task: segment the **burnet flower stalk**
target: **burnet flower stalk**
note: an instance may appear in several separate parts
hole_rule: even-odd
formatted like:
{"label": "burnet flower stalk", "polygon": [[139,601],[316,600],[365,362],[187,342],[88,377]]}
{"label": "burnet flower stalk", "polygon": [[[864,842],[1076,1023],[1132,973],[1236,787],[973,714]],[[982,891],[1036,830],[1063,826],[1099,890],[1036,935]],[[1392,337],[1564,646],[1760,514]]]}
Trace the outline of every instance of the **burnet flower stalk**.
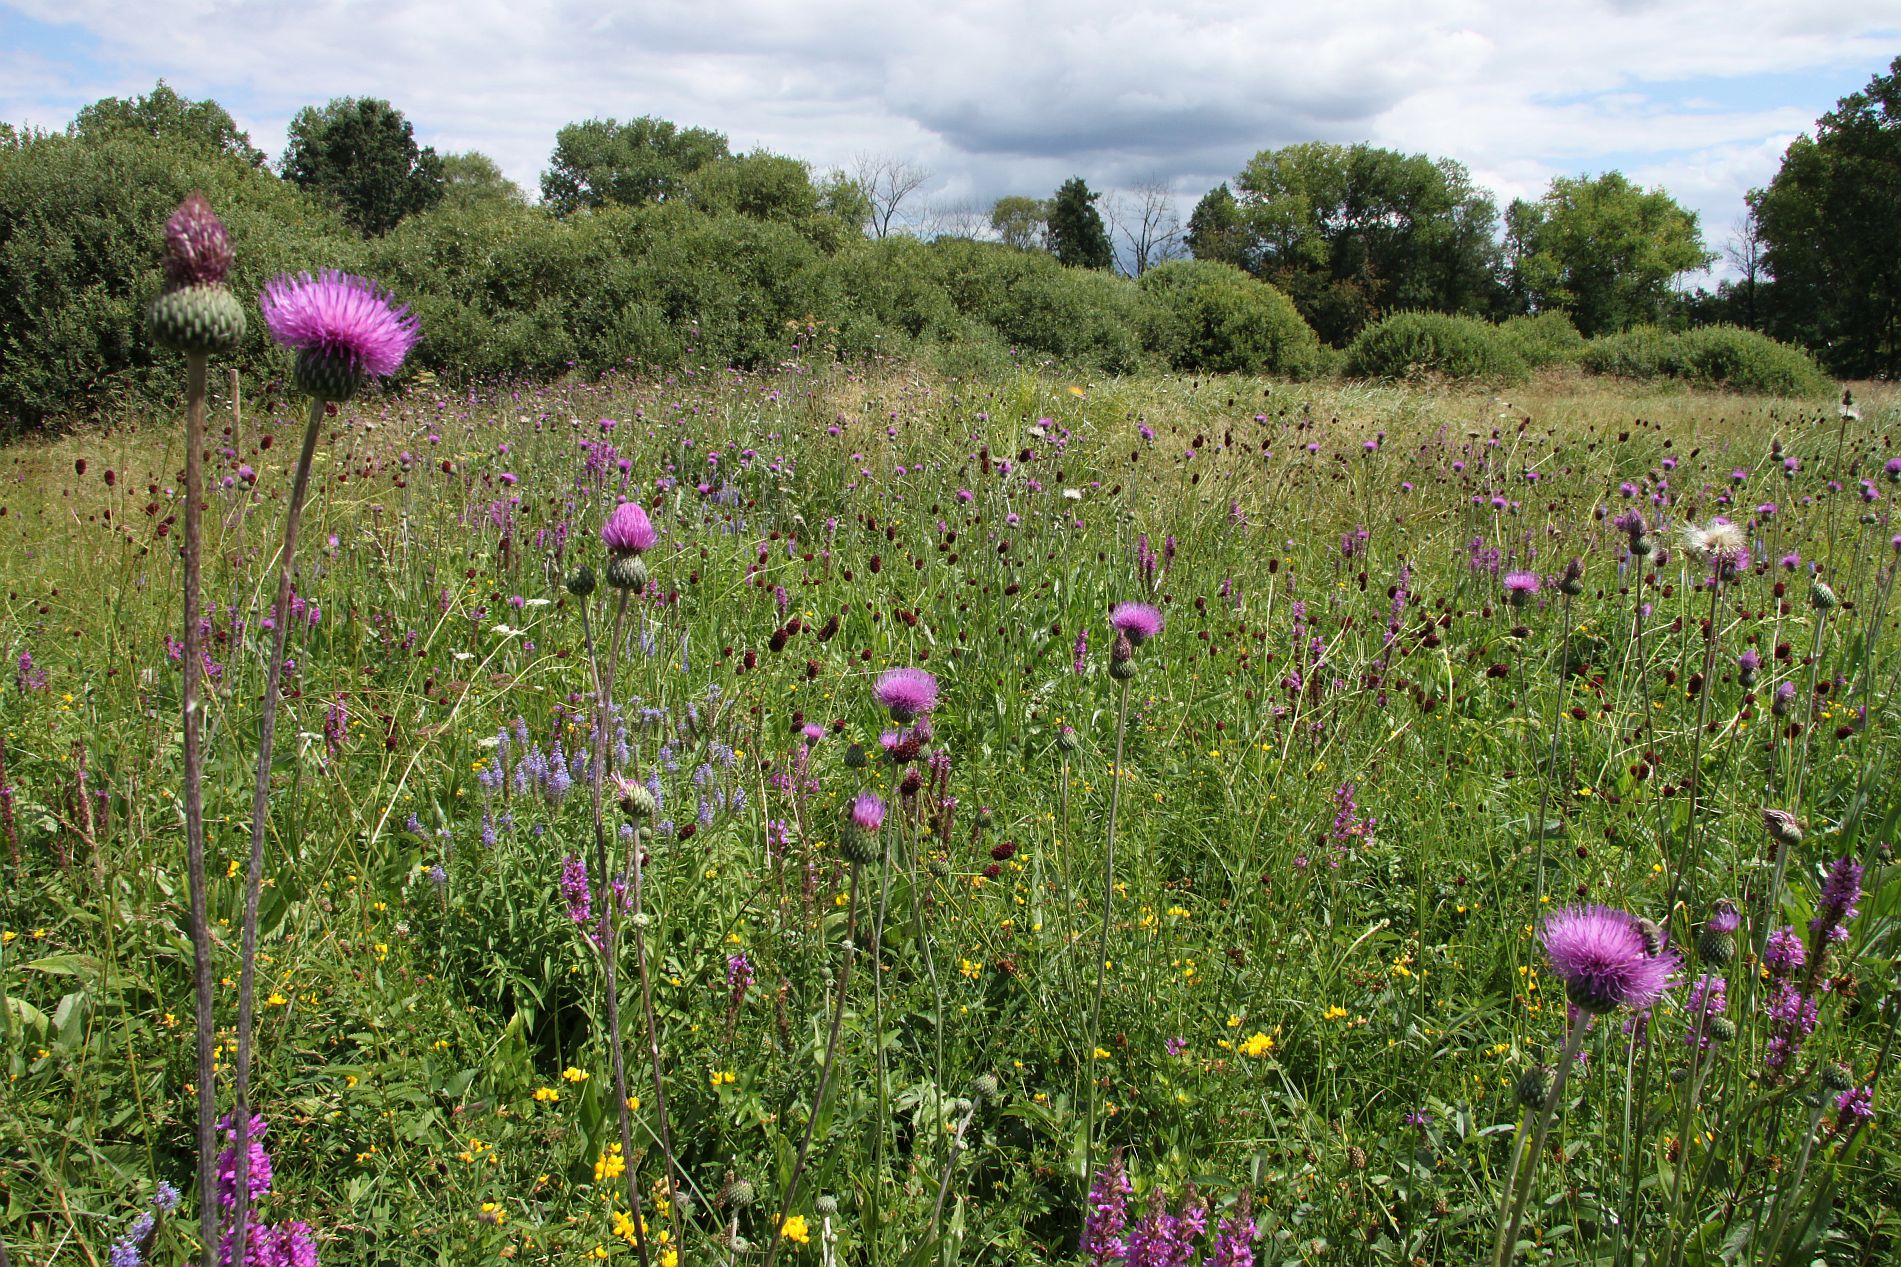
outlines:
{"label": "burnet flower stalk", "polygon": [[1111,775],[1110,805],[1105,830],[1102,916],[1087,1038],[1084,1053],[1084,1070],[1087,1083],[1087,1113],[1084,1179],[1094,1174],[1098,1088],[1094,1065],[1100,1032],[1100,1013],[1113,924],[1114,859],[1125,746],[1127,715],[1136,668],[1134,659],[1135,649],[1161,633],[1164,621],[1156,607],[1134,601],[1116,604],[1109,613],[1109,623],[1116,632],[1110,655],[1111,676],[1122,685],[1117,714],[1115,754]]}
{"label": "burnet flower stalk", "polygon": [[233,258],[227,232],[201,194],[189,195],[166,224],[164,262],[166,289],[147,311],[148,334],[158,344],[186,355],[187,395],[183,577],[182,705],[185,814],[191,938],[194,958],[198,1174],[203,1264],[213,1267],[218,1245],[219,1206],[214,1196],[217,1151],[214,1064],[213,969],[204,850],[202,717],[199,699],[203,666],[200,627],[203,473],[207,370],[209,355],[234,351],[247,328],[244,308],[224,283]]}
{"label": "burnet flower stalk", "polygon": [[295,468],[280,551],[278,584],[272,608],[273,633],[260,721],[241,940],[238,1031],[234,1075],[235,1204],[232,1215],[231,1262],[246,1263],[250,1110],[250,1067],[255,1024],[255,957],[274,738],[285,657],[291,592],[299,530],[316,442],[327,405],[348,403],[364,383],[396,373],[419,338],[418,321],[386,291],[365,278],[326,269],[316,277],[280,275],[266,285],[259,301],[271,339],[297,354],[292,382],[311,399],[304,434]]}
{"label": "burnet flower stalk", "polygon": [[1642,1012],[1664,995],[1681,960],[1662,945],[1662,933],[1655,925],[1616,908],[1593,905],[1563,909],[1546,920],[1540,934],[1552,972],[1564,982],[1568,1003],[1567,1030],[1559,1059],[1540,1095],[1535,1083],[1520,1085],[1527,1115],[1521,1124],[1502,1199],[1493,1257],[1495,1267],[1509,1267],[1514,1258],[1517,1242],[1553,1115],[1591,1019],[1625,1006]]}

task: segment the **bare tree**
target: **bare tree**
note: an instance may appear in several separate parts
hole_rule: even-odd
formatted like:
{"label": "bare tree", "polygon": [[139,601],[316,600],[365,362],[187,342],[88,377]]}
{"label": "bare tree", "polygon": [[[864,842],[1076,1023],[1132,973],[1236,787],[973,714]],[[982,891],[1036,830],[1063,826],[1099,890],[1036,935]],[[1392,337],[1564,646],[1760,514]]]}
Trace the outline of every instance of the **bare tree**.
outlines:
{"label": "bare tree", "polygon": [[1154,265],[1184,255],[1183,226],[1174,209],[1172,192],[1160,178],[1151,176],[1139,181],[1125,194],[1118,194],[1107,202],[1108,219],[1125,245],[1131,275],[1138,277]]}
{"label": "bare tree", "polygon": [[1764,245],[1755,208],[1751,206],[1732,228],[1731,234],[1723,249],[1723,256],[1738,273],[1736,288],[1741,297],[1746,328],[1753,330],[1758,328],[1757,300],[1759,283],[1763,270]]}
{"label": "bare tree", "polygon": [[869,227],[873,237],[884,238],[889,234],[903,204],[929,180],[931,173],[927,168],[896,155],[861,153],[853,158],[852,178],[871,203]]}
{"label": "bare tree", "polygon": [[949,238],[981,239],[986,236],[989,228],[989,216],[968,201],[940,205],[927,203],[922,205],[913,217],[913,227],[918,236],[926,239]]}

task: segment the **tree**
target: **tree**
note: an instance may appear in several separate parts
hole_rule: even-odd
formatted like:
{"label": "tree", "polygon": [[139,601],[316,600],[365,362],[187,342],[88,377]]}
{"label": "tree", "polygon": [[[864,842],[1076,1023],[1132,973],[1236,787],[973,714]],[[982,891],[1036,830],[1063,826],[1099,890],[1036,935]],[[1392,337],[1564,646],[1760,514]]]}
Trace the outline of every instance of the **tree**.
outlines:
{"label": "tree", "polygon": [[869,229],[874,237],[883,238],[889,233],[902,205],[928,181],[931,175],[928,169],[893,155],[861,153],[854,158],[853,178],[870,203]]}
{"label": "tree", "polygon": [[339,209],[345,220],[365,236],[381,236],[408,215],[435,206],[444,196],[443,162],[431,147],[418,147],[409,121],[385,99],[344,97],[331,100],[324,108],[305,107],[290,122],[287,147],[279,165],[284,177]]}
{"label": "tree", "polygon": [[1644,190],[1615,170],[1594,178],[1556,178],[1539,202],[1515,201],[1506,213],[1513,289],[1531,311],[1564,311],[1587,337],[1661,319],[1671,303],[1671,283],[1680,273],[1706,267],[1716,258],[1704,247],[1695,213],[1684,209],[1662,189]]}
{"label": "tree", "polygon": [[1244,269],[1248,268],[1250,238],[1239,204],[1225,182],[1210,191],[1199,201],[1190,216],[1184,242],[1195,259],[1227,264]]}
{"label": "tree", "polygon": [[506,177],[493,159],[478,151],[472,150],[443,156],[441,161],[445,204],[463,207],[484,206],[518,207],[526,205],[527,197],[521,187]]}
{"label": "tree", "polygon": [[1864,91],[1847,96],[1817,122],[1814,137],[1803,135],[1790,145],[1769,187],[1753,192],[1750,199],[1763,242],[1763,266],[1773,281],[1767,306],[1772,331],[1810,346],[1838,373],[1854,376],[1901,373],[1901,183],[1901,59],[1897,57],[1886,75],[1876,75]]}
{"label": "tree", "polygon": [[1763,269],[1763,244],[1759,219],[1752,206],[1735,224],[1723,251],[1724,258],[1738,274],[1733,283],[1726,281],[1720,285],[1718,293],[1733,297],[1740,310],[1742,325],[1751,330],[1759,329],[1758,298]]}
{"label": "tree", "polygon": [[1191,218],[1191,242],[1198,256],[1240,264],[1285,291],[1323,339],[1342,345],[1368,323],[1393,311],[1419,309],[1457,313],[1489,313],[1499,300],[1495,204],[1459,163],[1363,145],[1307,143],[1259,153],[1236,178],[1233,196],[1213,190]]}
{"label": "tree", "polygon": [[1003,244],[1019,250],[1028,250],[1040,247],[1044,236],[1047,205],[1044,200],[1018,195],[1002,196],[993,204],[989,217],[989,226]]}
{"label": "tree", "polygon": [[683,192],[687,178],[704,165],[730,156],[725,135],[701,128],[679,128],[671,122],[645,115],[623,124],[613,119],[591,119],[564,127],[558,132],[549,170],[542,174],[542,200],[559,216],[610,205],[634,206],[667,200]]}
{"label": "tree", "polygon": [[149,94],[132,98],[104,98],[80,109],[68,131],[83,140],[101,140],[110,135],[131,133],[161,141],[179,142],[212,154],[237,159],[248,167],[263,168],[266,157],[219,104],[211,100],[194,101],[180,96],[161,79]]}
{"label": "tree", "polygon": [[1047,220],[1046,243],[1052,254],[1065,266],[1107,270],[1114,266],[1114,250],[1102,218],[1094,204],[1101,195],[1090,191],[1082,178],[1073,176],[1060,187],[1050,202]]}
{"label": "tree", "polygon": [[1174,210],[1172,191],[1159,178],[1150,177],[1136,183],[1128,197],[1114,197],[1108,204],[1110,221],[1125,243],[1131,275],[1140,278],[1152,265],[1179,257],[1182,252],[1183,227]]}

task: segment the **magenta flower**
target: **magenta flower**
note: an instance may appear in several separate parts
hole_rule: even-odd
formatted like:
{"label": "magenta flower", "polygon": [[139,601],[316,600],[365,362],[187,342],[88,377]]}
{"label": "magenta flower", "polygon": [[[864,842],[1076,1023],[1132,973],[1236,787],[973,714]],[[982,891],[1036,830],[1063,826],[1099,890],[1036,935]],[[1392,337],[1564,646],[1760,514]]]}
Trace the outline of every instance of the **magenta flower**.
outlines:
{"label": "magenta flower", "polygon": [[643,508],[635,502],[623,502],[615,507],[601,529],[602,540],[609,549],[617,553],[641,553],[653,547],[657,540],[657,533]]}
{"label": "magenta flower", "polygon": [[358,376],[385,377],[396,372],[419,339],[419,323],[406,306],[393,306],[391,294],[365,278],[327,268],[314,279],[307,273],[278,276],[267,284],[259,300],[271,337],[282,346],[331,362],[339,362]]}
{"label": "magenta flower", "polygon": [[937,701],[938,685],[933,675],[921,669],[906,667],[889,670],[879,677],[874,687],[874,696],[879,705],[887,709],[894,721],[905,723],[932,711]]}
{"label": "magenta flower", "polygon": [[850,811],[851,822],[858,829],[867,833],[875,833],[881,828],[886,812],[886,805],[876,793],[867,791],[859,794],[852,803]]}
{"label": "magenta flower", "polygon": [[1154,607],[1147,604],[1132,602],[1124,602],[1116,605],[1110,611],[1109,622],[1119,633],[1127,637],[1132,645],[1139,646],[1162,631],[1164,623],[1161,613]]}
{"label": "magenta flower", "polygon": [[1565,982],[1567,998],[1580,1010],[1604,1015],[1622,1005],[1643,1010],[1664,994],[1680,961],[1675,953],[1662,949],[1637,918],[1619,909],[1594,904],[1564,909],[1546,919],[1540,935],[1553,971]]}
{"label": "magenta flower", "polygon": [[1522,605],[1542,589],[1542,579],[1535,573],[1524,571],[1514,571],[1506,574],[1503,583],[1507,598],[1515,605]]}

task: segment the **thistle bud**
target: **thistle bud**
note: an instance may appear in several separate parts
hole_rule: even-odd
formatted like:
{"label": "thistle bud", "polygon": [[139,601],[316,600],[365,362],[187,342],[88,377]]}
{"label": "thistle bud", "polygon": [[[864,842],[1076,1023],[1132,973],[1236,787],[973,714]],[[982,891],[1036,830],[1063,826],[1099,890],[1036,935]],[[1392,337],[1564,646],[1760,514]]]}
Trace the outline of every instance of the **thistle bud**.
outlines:
{"label": "thistle bud", "polygon": [[1059,728],[1056,738],[1057,747],[1063,752],[1068,753],[1076,751],[1079,746],[1079,740],[1078,735],[1074,728],[1066,724]]}
{"label": "thistle bud", "polygon": [[814,1204],[814,1211],[822,1217],[827,1218],[834,1216],[838,1210],[838,1203],[835,1197],[829,1194],[819,1195]]}
{"label": "thistle bud", "polygon": [[853,742],[848,748],[845,754],[844,763],[848,769],[858,770],[866,768],[869,762],[866,750],[861,743]]}
{"label": "thistle bud", "polygon": [[1766,831],[1780,846],[1793,847],[1800,845],[1804,838],[1804,832],[1797,818],[1789,811],[1777,808],[1763,808],[1762,819]]}
{"label": "thistle bud", "polygon": [[619,806],[625,815],[633,819],[650,819],[658,813],[658,802],[652,790],[640,783],[616,777]]}
{"label": "thistle bud", "polygon": [[1631,552],[1640,557],[1650,556],[1655,550],[1655,539],[1646,532],[1633,537],[1631,544]]}
{"label": "thistle bud", "polygon": [[839,852],[847,861],[860,866],[875,865],[883,859],[878,835],[865,831],[848,821],[842,829],[839,842]]}
{"label": "thistle bud", "polygon": [[1112,678],[1118,681],[1125,682],[1131,680],[1136,674],[1136,666],[1132,660],[1124,660],[1120,661],[1112,661],[1110,668]]}
{"label": "thistle bud", "polygon": [[1574,557],[1567,562],[1559,583],[1559,589],[1564,595],[1574,597],[1583,593],[1582,576],[1582,566],[1580,560]]}
{"label": "thistle bud", "polygon": [[756,1193],[753,1185],[749,1180],[742,1178],[729,1179],[720,1195],[721,1202],[732,1209],[744,1209],[754,1204]]}
{"label": "thistle bud", "polygon": [[596,578],[591,568],[584,563],[569,573],[564,583],[568,593],[578,598],[585,598],[592,594],[596,588]]}
{"label": "thistle bud", "polygon": [[1553,1081],[1553,1072],[1549,1067],[1538,1065],[1525,1070],[1516,1083],[1516,1098],[1522,1108],[1532,1109],[1541,1107],[1551,1092]]}
{"label": "thistle bud", "polygon": [[1705,963],[1717,969],[1727,967],[1733,959],[1735,949],[1733,936],[1706,928],[1699,934],[1696,944],[1698,957]]}
{"label": "thistle bud", "polygon": [[952,873],[951,865],[947,859],[940,857],[931,857],[927,863],[927,870],[933,877],[941,880],[949,878]]}
{"label": "thistle bud", "polygon": [[606,578],[608,585],[618,590],[633,591],[641,589],[647,584],[649,577],[648,570],[643,558],[637,553],[617,552],[611,557],[606,570]]}
{"label": "thistle bud", "polygon": [[1001,1094],[1001,1087],[998,1078],[992,1073],[984,1073],[976,1077],[971,1084],[971,1097],[980,1103],[997,1101]]}
{"label": "thistle bud", "polygon": [[1826,1089],[1837,1094],[1850,1090],[1854,1085],[1853,1079],[1849,1070],[1841,1064],[1831,1062],[1823,1065],[1820,1071],[1821,1082]]}
{"label": "thistle bud", "polygon": [[1817,578],[1812,582],[1809,595],[1812,608],[1821,612],[1831,611],[1839,606],[1839,599],[1830,586]]}
{"label": "thistle bud", "polygon": [[1737,1032],[1734,1022],[1724,1015],[1708,1018],[1706,1026],[1709,1037],[1717,1043],[1727,1043],[1734,1040]]}

